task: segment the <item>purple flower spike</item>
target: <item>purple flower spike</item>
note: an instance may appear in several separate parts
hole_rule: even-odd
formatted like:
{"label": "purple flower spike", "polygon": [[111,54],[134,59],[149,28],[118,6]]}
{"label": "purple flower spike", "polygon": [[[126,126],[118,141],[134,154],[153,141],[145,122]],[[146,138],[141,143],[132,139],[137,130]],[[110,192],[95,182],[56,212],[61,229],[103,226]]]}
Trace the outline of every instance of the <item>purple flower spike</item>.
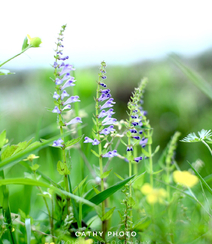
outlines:
{"label": "purple flower spike", "polygon": [[77,117],[73,119],[69,122],[65,124],[66,126],[71,124],[82,123],[81,118],[79,117]]}
{"label": "purple flower spike", "polygon": [[55,107],[52,111],[53,113],[57,113],[60,114],[61,112],[57,106],[55,106]]}
{"label": "purple flower spike", "polygon": [[136,157],[135,159],[134,157],[134,161],[138,163],[138,162],[144,158],[140,157]]}
{"label": "purple flower spike", "polygon": [[100,105],[100,109],[109,108],[109,107],[113,107],[113,105],[111,105],[116,103],[113,101],[115,99],[111,98],[101,106]]}
{"label": "purple flower spike", "polygon": [[62,70],[59,74],[61,76],[66,73],[70,73],[68,72],[75,70],[73,67],[73,65],[66,64],[66,66],[65,64]]}
{"label": "purple flower spike", "polygon": [[109,157],[107,158],[113,157],[118,155],[117,152],[117,150],[112,150],[114,151],[110,151],[106,153],[103,155],[101,156],[104,157]]}
{"label": "purple flower spike", "polygon": [[83,138],[85,139],[84,143],[93,143],[93,140],[91,138],[87,137]]}
{"label": "purple flower spike", "polygon": [[54,141],[52,146],[57,147],[63,147],[62,142],[63,144],[63,140],[61,139],[57,139],[59,140]]}
{"label": "purple flower spike", "polygon": [[58,92],[55,91],[53,97],[54,98],[57,100],[60,98],[60,95],[56,93]]}
{"label": "purple flower spike", "polygon": [[67,101],[63,103],[63,105],[70,104],[68,103],[80,102],[79,97],[80,96],[72,96],[66,100]]}
{"label": "purple flower spike", "polygon": [[70,96],[66,91],[67,90],[64,90],[61,95],[61,99],[63,100],[65,98],[63,97]]}
{"label": "purple flower spike", "polygon": [[70,79],[66,81],[64,85],[63,85],[61,89],[63,90],[64,89],[71,86],[75,86],[74,82],[77,80],[74,80],[74,77],[70,77]]}

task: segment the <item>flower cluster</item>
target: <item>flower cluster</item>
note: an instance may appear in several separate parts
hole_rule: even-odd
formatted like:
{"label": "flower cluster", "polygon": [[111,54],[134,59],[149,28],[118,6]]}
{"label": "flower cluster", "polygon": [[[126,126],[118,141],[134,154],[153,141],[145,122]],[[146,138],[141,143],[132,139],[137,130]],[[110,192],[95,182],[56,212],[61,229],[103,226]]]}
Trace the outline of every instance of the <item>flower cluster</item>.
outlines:
{"label": "flower cluster", "polygon": [[[114,124],[117,120],[116,119],[112,117],[115,113],[112,108],[115,103],[113,98],[111,97],[110,90],[104,82],[105,79],[107,78],[105,74],[106,74],[106,63],[103,61],[101,64],[97,89],[96,108],[96,114],[95,118],[96,120],[95,125],[96,123],[96,129],[94,137],[96,137],[97,138],[93,139],[86,137],[84,143],[92,143],[92,145],[96,145],[100,144],[102,138],[106,139],[106,137],[116,130],[114,128]],[[117,156],[117,154],[116,150],[105,153],[101,156],[104,157],[112,157]]]}
{"label": "flower cluster", "polygon": [[141,188],[141,192],[145,195],[146,195],[146,199],[149,204],[161,203],[161,204],[165,202],[164,201],[167,195],[167,192],[162,188],[153,188],[149,183],[145,183]]}
{"label": "flower cluster", "polygon": [[[54,57],[55,59],[54,66],[53,64],[54,70],[54,75],[55,79],[53,80],[56,86],[55,85],[55,90],[56,90],[53,95],[55,106],[52,112],[58,114],[58,123],[60,127],[71,125],[71,124],[82,123],[81,118],[77,117],[73,119],[68,122],[64,122],[63,119],[62,114],[63,112],[71,109],[71,104],[76,102],[80,102],[79,97],[80,96],[70,96],[68,92],[66,90],[67,88],[75,85],[75,81],[74,77],[70,75],[70,72],[74,70],[73,66],[69,64],[62,62],[66,60],[70,57],[66,56],[63,56],[63,47],[62,43],[63,39],[63,32],[65,31],[66,25],[64,25],[61,29],[60,34],[59,32],[58,42],[56,43],[57,47],[55,51],[56,53]],[[63,139],[59,139],[53,142],[53,146],[57,146],[62,147],[63,145]],[[66,100],[64,99],[67,98]]]}
{"label": "flower cluster", "polygon": [[[128,142],[127,148],[127,152],[133,151],[133,146],[138,145],[140,145],[142,149],[143,148],[145,147],[148,142],[148,139],[144,132],[144,128],[146,127],[146,117],[147,112],[143,110],[142,106],[143,102],[142,97],[145,85],[146,85],[147,80],[145,78],[137,89],[136,87],[135,90],[131,99],[128,104],[128,108],[130,112],[129,114],[128,127],[128,131],[127,135],[129,139]],[[138,163],[139,161],[143,159],[141,156],[139,157],[134,158],[134,161]]]}
{"label": "flower cluster", "polygon": [[199,180],[198,177],[192,174],[188,171],[174,171],[173,174],[173,178],[175,182],[183,186],[188,187],[192,187],[197,184]]}

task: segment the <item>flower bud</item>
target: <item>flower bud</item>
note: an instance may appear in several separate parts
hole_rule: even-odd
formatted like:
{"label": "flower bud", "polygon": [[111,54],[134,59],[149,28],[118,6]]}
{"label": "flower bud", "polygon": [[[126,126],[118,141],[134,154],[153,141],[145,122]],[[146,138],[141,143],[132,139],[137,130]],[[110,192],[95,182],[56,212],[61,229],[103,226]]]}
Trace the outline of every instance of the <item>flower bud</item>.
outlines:
{"label": "flower bud", "polygon": [[38,37],[31,38],[30,35],[27,35],[29,42],[30,46],[33,47],[39,47],[41,43],[42,43],[40,38]]}

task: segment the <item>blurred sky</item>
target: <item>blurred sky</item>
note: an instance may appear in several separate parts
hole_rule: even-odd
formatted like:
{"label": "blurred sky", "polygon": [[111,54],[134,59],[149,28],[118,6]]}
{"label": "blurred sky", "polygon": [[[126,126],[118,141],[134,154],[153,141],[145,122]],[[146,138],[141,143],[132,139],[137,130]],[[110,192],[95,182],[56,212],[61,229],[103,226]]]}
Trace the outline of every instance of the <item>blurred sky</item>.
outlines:
{"label": "blurred sky", "polygon": [[39,36],[42,40],[42,47],[30,49],[23,55],[3,67],[6,68],[27,68],[48,67],[53,61],[55,42],[61,25],[67,24],[64,41],[65,49],[64,55],[70,55],[70,62],[77,67],[97,65],[104,59],[108,65],[121,64],[129,64],[148,59],[159,58],[164,56],[171,52],[187,55],[194,55],[211,47],[212,41],[211,5],[212,1],[208,0],[177,0],[179,1],[171,0],[132,0],[128,1],[112,0],[103,1],[99,0],[86,0],[82,1],[78,0],[41,0],[1,0],[1,8],[0,19],[1,23],[0,54],[0,60],[3,61],[19,52],[26,34],[30,34],[32,37]]}

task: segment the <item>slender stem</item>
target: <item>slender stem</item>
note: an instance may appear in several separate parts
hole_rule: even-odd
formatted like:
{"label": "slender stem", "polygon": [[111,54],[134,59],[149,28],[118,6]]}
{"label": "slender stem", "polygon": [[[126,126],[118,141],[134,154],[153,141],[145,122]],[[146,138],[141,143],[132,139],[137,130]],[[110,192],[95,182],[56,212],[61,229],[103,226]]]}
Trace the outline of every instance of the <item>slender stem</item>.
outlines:
{"label": "slender stem", "polygon": [[[148,148],[149,158],[150,172],[150,183],[153,189],[153,165],[152,152],[151,145],[152,144],[148,143]],[[148,137],[149,139],[150,135],[149,129],[147,133],[148,133]]]}
{"label": "slender stem", "polygon": [[[131,155],[131,151],[128,151],[127,154],[129,162],[129,177],[133,176],[132,175],[132,168]],[[130,230],[132,226],[132,221],[133,215],[132,210],[132,206],[130,206]],[[131,200],[132,197],[132,189],[131,180],[129,183],[129,194]],[[128,137],[128,145],[130,145],[130,137]]]}
{"label": "slender stem", "polygon": [[[134,163],[133,166],[135,176],[136,175],[138,174],[138,167],[137,163]],[[133,149],[133,155],[135,159],[137,156],[137,145],[135,145]]]}
{"label": "slender stem", "polygon": [[30,48],[31,48],[30,44],[29,46],[16,55],[12,57],[4,62],[0,64],[0,68],[1,67],[8,62],[17,57],[26,51]]}
{"label": "slender stem", "polygon": [[[49,219],[50,225],[50,231],[52,236],[52,240],[54,243],[54,237],[53,222],[53,218],[51,217],[51,213],[46,199],[43,195],[43,192],[40,186],[37,186],[37,187],[41,194],[45,204],[46,208],[48,212]],[[35,176],[36,179],[36,171],[33,171]],[[52,203],[53,205],[53,200]],[[52,212],[53,214],[53,211]]]}
{"label": "slender stem", "polygon": [[[65,188],[67,192],[69,192],[68,177],[66,173],[64,176]],[[62,153],[63,163],[65,164],[67,163],[66,160],[65,146],[63,147],[62,148]],[[69,214],[70,200],[70,199],[67,195],[67,214]],[[63,133],[63,129],[61,125],[60,127],[60,132],[61,136]],[[59,116],[59,120],[62,121],[62,117],[60,113]],[[63,140],[64,142],[64,138],[60,138]]]}
{"label": "slender stem", "polygon": [[207,147],[211,154],[212,156],[212,151],[208,144],[203,140],[200,140],[204,143],[202,144],[206,144],[204,145]]}

